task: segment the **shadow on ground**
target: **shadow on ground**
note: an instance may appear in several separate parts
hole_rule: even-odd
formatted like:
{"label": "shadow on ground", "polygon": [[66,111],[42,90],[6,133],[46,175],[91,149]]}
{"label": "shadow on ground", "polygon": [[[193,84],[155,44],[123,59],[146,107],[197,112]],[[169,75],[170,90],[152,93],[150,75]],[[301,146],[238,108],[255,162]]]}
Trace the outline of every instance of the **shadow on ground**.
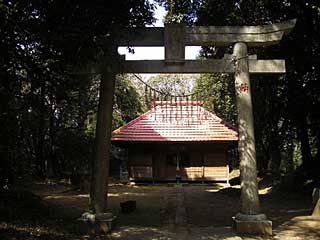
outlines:
{"label": "shadow on ground", "polygon": [[[232,216],[239,212],[240,206],[240,191],[239,186],[216,185],[194,185],[190,184],[176,187],[161,185],[133,186],[117,184],[113,184],[109,186],[108,210],[118,216],[118,227],[107,239],[191,239],[224,239],[229,240],[252,239],[269,239],[260,237],[238,236],[231,230]],[[55,185],[51,186],[43,184],[35,186],[32,190],[34,194],[27,192],[2,192],[0,202],[0,238],[9,240],[18,239],[88,239],[89,236],[81,232],[75,220],[84,212],[88,210],[89,194],[66,185]],[[273,190],[266,186],[261,192],[260,197],[262,210],[273,222],[275,236],[272,239],[320,239],[320,220],[307,217],[310,213],[311,200],[310,196]],[[186,213],[186,225],[178,227],[174,225],[176,205],[173,201],[178,188],[183,190]],[[127,214],[121,212],[120,202],[132,200],[137,201],[137,208],[134,212]]]}

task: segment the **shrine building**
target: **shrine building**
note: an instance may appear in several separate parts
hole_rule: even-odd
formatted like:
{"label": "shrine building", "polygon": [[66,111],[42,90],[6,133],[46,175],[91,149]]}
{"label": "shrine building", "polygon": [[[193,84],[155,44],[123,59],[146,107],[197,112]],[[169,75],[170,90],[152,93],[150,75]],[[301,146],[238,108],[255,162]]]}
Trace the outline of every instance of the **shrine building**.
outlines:
{"label": "shrine building", "polygon": [[133,181],[174,181],[178,180],[187,181],[228,181],[229,177],[229,168],[227,158],[228,149],[237,145],[238,137],[237,129],[227,122],[202,107],[202,102],[198,101],[157,101],[153,103],[151,110],[143,114],[117,130],[113,131],[111,140],[114,145],[128,149],[128,169],[129,179]]}

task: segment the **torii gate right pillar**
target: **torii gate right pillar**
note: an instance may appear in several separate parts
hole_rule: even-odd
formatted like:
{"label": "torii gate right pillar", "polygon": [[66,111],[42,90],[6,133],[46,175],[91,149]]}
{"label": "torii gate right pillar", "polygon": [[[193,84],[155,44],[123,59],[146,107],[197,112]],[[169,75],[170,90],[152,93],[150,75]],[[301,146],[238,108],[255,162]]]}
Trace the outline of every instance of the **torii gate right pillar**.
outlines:
{"label": "torii gate right pillar", "polygon": [[272,235],[272,222],[268,220],[266,216],[260,212],[257,177],[256,156],[254,130],[254,126],[252,106],[251,91],[249,73],[248,54],[246,42],[235,43],[233,55],[235,66],[235,78],[236,98],[238,115],[239,135],[238,149],[240,162],[241,197],[241,211],[234,218],[234,226],[239,233],[255,233],[259,234]]}

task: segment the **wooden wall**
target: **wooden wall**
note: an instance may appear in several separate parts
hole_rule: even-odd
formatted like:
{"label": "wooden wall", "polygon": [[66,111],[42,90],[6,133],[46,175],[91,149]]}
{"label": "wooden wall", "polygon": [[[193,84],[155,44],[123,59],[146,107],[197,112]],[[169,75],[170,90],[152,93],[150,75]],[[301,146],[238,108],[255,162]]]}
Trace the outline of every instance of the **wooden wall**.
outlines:
{"label": "wooden wall", "polygon": [[[137,145],[129,149],[129,175],[131,180],[146,180],[163,181],[176,180],[177,176],[186,181],[194,180],[203,181],[209,180],[220,181],[227,181],[229,176],[229,169],[227,165],[227,145],[225,144],[218,145],[206,144],[191,144],[185,145],[162,144],[158,145],[147,145],[141,146]],[[180,168],[177,169],[176,157],[177,153],[180,155]]]}

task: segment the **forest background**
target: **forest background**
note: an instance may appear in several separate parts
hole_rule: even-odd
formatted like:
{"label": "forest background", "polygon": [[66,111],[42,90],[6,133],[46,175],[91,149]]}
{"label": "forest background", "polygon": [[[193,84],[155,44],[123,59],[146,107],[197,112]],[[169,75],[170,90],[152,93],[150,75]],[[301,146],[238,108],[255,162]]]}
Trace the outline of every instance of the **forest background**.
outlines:
{"label": "forest background", "polygon": [[[2,188],[28,181],[52,178],[62,178],[67,174],[90,174],[94,140],[100,76],[70,74],[66,66],[81,67],[92,61],[97,62],[109,56],[108,46],[99,41],[101,37],[107,38],[121,37],[121,29],[130,28],[151,24],[155,21],[153,14],[157,3],[140,0],[106,1],[40,1],[32,0],[10,1],[0,0],[0,7],[0,70],[0,183]],[[277,179],[289,180],[289,186],[298,187],[310,183],[319,183],[320,155],[320,90],[319,86],[320,64],[320,2],[315,0],[300,1],[296,0],[277,1],[273,0],[223,1],[210,0],[194,1],[172,1],[158,0],[157,2],[171,13],[166,16],[165,22],[183,22],[189,25],[250,25],[269,24],[296,18],[297,23],[293,31],[277,45],[263,49],[250,49],[250,54],[258,54],[258,59],[285,59],[287,72],[282,75],[258,75],[251,78],[255,124],[258,170],[260,175],[270,174]],[[148,80],[148,84],[156,89],[177,94],[200,92],[197,97],[204,102],[204,107],[237,126],[233,76],[226,74],[203,74],[195,77],[176,75],[159,75]],[[113,129],[125,124],[148,109],[147,98],[144,87],[134,75],[118,75],[114,98]],[[201,49],[199,58],[222,58],[225,53],[232,53],[232,47],[219,48],[212,46]]]}

